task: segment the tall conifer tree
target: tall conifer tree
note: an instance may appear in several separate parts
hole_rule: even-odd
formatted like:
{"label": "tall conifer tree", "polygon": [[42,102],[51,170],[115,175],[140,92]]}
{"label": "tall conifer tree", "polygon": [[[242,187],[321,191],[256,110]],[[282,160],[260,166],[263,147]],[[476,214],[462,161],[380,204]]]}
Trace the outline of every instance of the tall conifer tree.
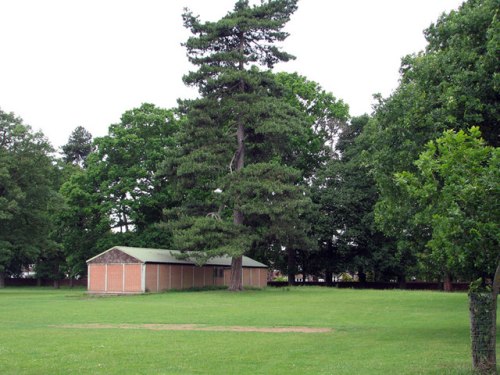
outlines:
{"label": "tall conifer tree", "polygon": [[250,6],[248,0],[238,0],[232,12],[216,22],[202,22],[188,10],[183,14],[184,24],[193,34],[185,44],[189,60],[199,69],[186,75],[183,81],[188,85],[197,86],[202,97],[186,104],[188,118],[178,162],[174,169],[177,176],[189,190],[183,194],[183,216],[192,218],[184,221],[185,225],[176,231],[177,245],[185,250],[202,250],[206,256],[225,254],[232,256],[230,290],[242,290],[242,256],[263,233],[271,231],[286,245],[287,239],[297,238],[296,233],[305,233],[305,229],[298,218],[306,209],[310,200],[298,184],[301,176],[290,161],[295,158],[293,142],[303,129],[297,111],[281,99],[282,90],[270,73],[258,67],[272,69],[276,63],[294,58],[278,48],[275,43],[285,40],[288,34],[282,30],[297,7],[297,0],[268,0],[257,6]]}

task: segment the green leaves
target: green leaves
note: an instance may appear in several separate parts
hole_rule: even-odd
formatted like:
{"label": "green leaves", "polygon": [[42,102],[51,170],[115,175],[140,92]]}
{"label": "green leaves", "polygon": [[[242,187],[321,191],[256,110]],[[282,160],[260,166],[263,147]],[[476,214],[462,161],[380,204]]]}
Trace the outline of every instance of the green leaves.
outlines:
{"label": "green leaves", "polygon": [[[364,130],[362,135],[370,146],[365,153],[365,161],[374,176],[380,196],[375,208],[375,214],[378,227],[387,235],[396,236],[400,250],[407,248],[413,249],[409,257],[413,264],[417,253],[424,253],[431,234],[432,215],[426,213],[426,209],[408,200],[408,193],[419,199],[431,197],[444,186],[443,173],[449,176],[446,189],[448,195],[457,197],[457,204],[474,192],[468,181],[468,171],[463,169],[464,164],[473,169],[467,160],[460,159],[458,153],[448,162],[440,157],[444,145],[434,141],[446,130],[464,131],[476,125],[479,129],[470,130],[474,134],[480,130],[487,144],[498,147],[499,135],[498,89],[495,85],[498,67],[498,1],[494,0],[466,1],[459,9],[443,16],[425,31],[428,45],[425,51],[402,58],[400,85],[389,98],[380,100],[373,119]],[[448,147],[461,147],[463,133],[458,132],[455,140],[447,139]],[[434,220],[442,226],[452,228],[453,224],[438,216]],[[426,179],[415,188],[416,172]],[[427,268],[440,270],[432,264]],[[418,256],[422,259],[429,260],[427,256]],[[413,164],[420,155],[420,162]],[[427,209],[432,213],[432,204]]]}
{"label": "green leaves", "polygon": [[11,113],[7,113],[0,110],[0,273],[19,274],[23,266],[34,263],[41,252],[53,245],[49,238],[49,234],[52,229],[51,212],[51,207],[57,207],[57,199],[55,179],[56,172],[50,154],[53,150],[42,134],[33,132],[31,127],[23,124],[22,120]]}
{"label": "green leaves", "polygon": [[497,148],[486,146],[480,136],[479,128],[473,126],[468,134],[463,131],[447,131],[434,142],[429,142],[416,163],[417,173],[407,172],[396,174],[396,182],[404,188],[412,202],[418,207],[414,220],[428,225],[431,231],[429,240],[426,245],[436,266],[443,267],[449,271],[467,278],[475,278],[489,274],[493,274],[499,259],[500,233],[500,208],[498,204],[500,196],[500,153]]}

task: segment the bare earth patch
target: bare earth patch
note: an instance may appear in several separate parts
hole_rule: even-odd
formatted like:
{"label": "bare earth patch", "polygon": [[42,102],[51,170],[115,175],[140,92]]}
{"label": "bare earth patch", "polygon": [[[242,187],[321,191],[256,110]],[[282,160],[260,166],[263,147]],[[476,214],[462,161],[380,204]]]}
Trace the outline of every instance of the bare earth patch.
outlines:
{"label": "bare earth patch", "polygon": [[139,329],[179,331],[210,331],[233,332],[253,332],[276,333],[327,333],[332,331],[332,329],[324,327],[320,328],[304,327],[263,327],[241,326],[212,326],[197,324],[100,324],[96,323],[94,324],[76,324],[52,326],[52,327],[63,328],[90,329]]}

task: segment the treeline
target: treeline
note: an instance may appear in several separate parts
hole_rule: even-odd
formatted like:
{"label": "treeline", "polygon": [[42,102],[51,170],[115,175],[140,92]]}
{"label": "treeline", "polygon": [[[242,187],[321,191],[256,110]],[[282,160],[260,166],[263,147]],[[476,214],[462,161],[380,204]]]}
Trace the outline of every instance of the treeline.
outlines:
{"label": "treeline", "polygon": [[123,113],[120,122],[109,127],[108,135],[94,139],[83,127],[76,128],[59,152],[54,151],[45,137],[33,130],[14,114],[0,111],[0,278],[19,275],[31,268],[38,277],[56,280],[86,276],[85,260],[115,245],[147,247],[196,251],[201,264],[207,257],[225,254],[233,257],[234,278],[230,288],[238,290],[238,261],[243,253],[293,277],[297,272],[331,280],[333,274],[349,272],[364,280],[384,281],[398,279],[402,284],[410,277],[432,281],[492,279],[498,261],[500,237],[500,175],[498,122],[500,25],[496,0],[468,1],[458,10],[442,16],[424,32],[428,42],[425,51],[402,58],[400,85],[388,98],[378,97],[372,114],[350,118],[347,104],[300,74],[273,73],[274,64],[294,58],[274,45],[288,36],[282,29],[296,8],[296,0],[273,0],[254,7],[240,0],[232,12],[218,21],[203,23],[188,10],[183,16],[185,26],[194,34],[185,44],[189,59],[197,69],[184,77],[185,84],[199,87],[199,99],[179,101],[177,108],[163,109],[149,103]]}

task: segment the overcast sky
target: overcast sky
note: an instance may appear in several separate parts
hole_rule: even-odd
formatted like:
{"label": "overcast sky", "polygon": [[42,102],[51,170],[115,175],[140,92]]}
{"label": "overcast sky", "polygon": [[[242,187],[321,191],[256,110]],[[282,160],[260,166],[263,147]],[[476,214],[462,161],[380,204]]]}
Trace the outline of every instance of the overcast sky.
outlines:
{"label": "overcast sky", "polygon": [[[197,92],[183,85],[181,77],[191,69],[181,44],[190,35],[183,27],[181,17],[184,7],[188,7],[203,20],[215,21],[233,8],[234,0],[0,0],[0,47],[0,108],[4,111],[13,112],[36,130],[42,130],[55,147],[64,145],[75,126],[84,126],[95,136],[105,135],[110,124],[119,122],[122,112],[149,102],[165,108],[175,107],[177,98],[193,97]],[[374,92],[387,97],[398,84],[400,60],[404,55],[422,50],[425,46],[423,31],[443,13],[459,7],[461,0],[300,0],[298,11],[294,14],[286,29],[291,35],[283,45],[284,50],[297,56],[296,61],[278,65],[276,70],[295,71],[318,83],[350,106],[351,115],[370,114]]]}

